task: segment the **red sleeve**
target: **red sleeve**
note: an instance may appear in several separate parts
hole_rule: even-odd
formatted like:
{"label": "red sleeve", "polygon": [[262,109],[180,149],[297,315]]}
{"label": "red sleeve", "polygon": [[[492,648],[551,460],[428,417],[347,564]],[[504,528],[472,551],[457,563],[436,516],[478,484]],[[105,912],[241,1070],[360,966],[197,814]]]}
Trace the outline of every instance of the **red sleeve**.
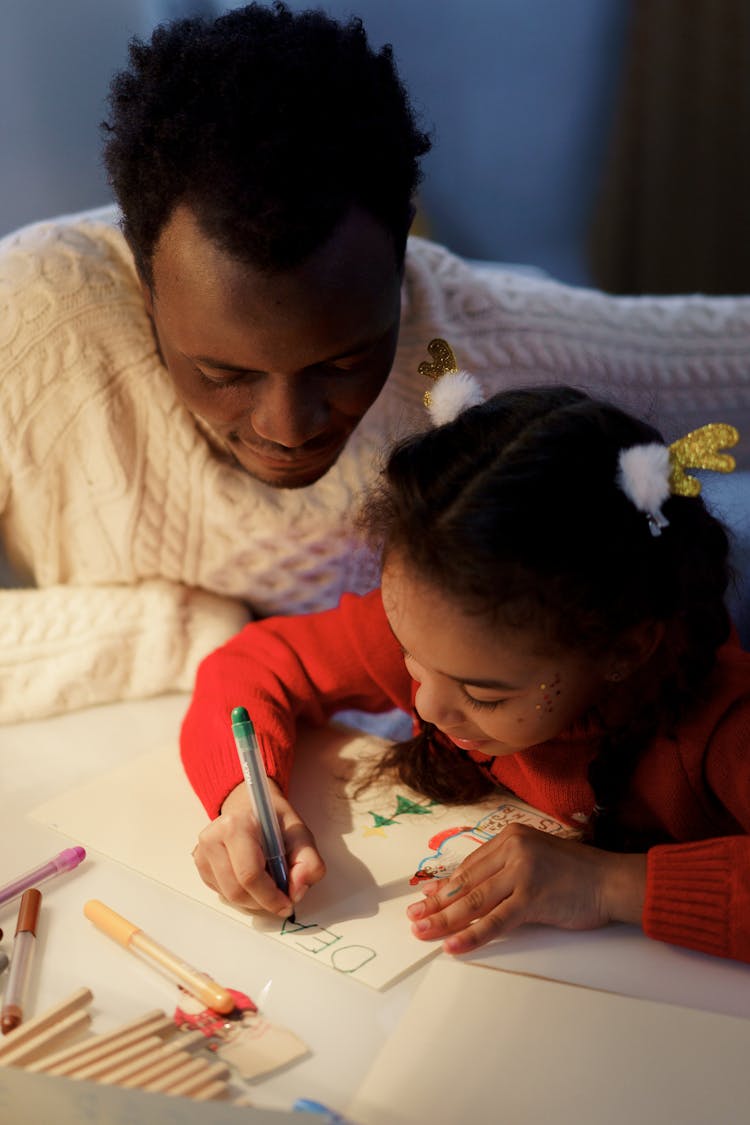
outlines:
{"label": "red sleeve", "polygon": [[750,962],[750,837],[732,836],[683,844],[660,845],[648,851],[647,884],[643,918],[643,930],[649,937],[724,957]]}
{"label": "red sleeve", "polygon": [[409,710],[411,681],[398,646],[389,628],[378,590],[363,597],[345,594],[337,609],[309,615],[270,618],[247,625],[237,636],[203,660],[198,669],[193,697],[182,725],[180,740],[181,757],[188,778],[211,818],[217,816],[227,794],[243,780],[231,731],[230,714],[235,705],[245,706],[254,724],[268,774],[287,791],[298,719],[320,726],[336,711],[353,709],[377,713],[397,706]]}
{"label": "red sleeve", "polygon": [[650,937],[717,955],[750,962],[750,783],[750,700],[746,697],[737,701],[714,731],[706,751],[703,764],[709,799],[728,812],[737,827],[734,834],[687,843],[660,845],[648,851],[647,885],[642,928]]}

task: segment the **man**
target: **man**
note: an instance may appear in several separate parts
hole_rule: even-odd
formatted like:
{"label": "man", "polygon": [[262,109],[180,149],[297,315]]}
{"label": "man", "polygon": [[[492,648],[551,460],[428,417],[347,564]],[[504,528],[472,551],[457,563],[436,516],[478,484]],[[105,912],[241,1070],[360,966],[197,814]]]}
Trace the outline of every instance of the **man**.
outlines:
{"label": "man", "polygon": [[[690,387],[701,382],[700,364],[677,386],[707,303],[647,302],[642,312],[603,296],[463,263],[435,244],[407,237],[428,137],[419,129],[387,47],[374,52],[357,20],[343,26],[322,14],[253,4],[210,21],[188,19],[155,30],[150,43],[132,42],[129,67],[113,79],[104,155],[121,216],[105,211],[38,224],[5,239],[0,249],[0,495],[3,540],[12,563],[36,588],[0,590],[0,721],[12,721],[103,702],[191,688],[197,661],[255,614],[316,610],[336,603],[343,590],[364,591],[376,582],[375,566],[351,527],[359,497],[394,438],[426,422],[422,401],[426,380],[416,372],[434,335],[448,338],[460,363],[479,375],[487,390],[511,383],[573,381],[650,410],[673,436],[707,419]],[[660,400],[652,388],[657,378],[670,392]]]}

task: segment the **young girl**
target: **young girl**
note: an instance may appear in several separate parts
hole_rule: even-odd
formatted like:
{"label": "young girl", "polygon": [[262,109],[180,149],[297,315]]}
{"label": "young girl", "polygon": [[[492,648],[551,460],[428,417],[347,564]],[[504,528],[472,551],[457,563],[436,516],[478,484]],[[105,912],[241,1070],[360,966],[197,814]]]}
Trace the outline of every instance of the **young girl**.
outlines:
{"label": "young girl", "polygon": [[[231,901],[286,915],[326,870],[314,840],[286,798],[297,719],[319,724],[340,709],[411,710],[416,737],[387,753],[382,766],[433,799],[467,802],[501,787],[583,833],[581,843],[514,824],[475,850],[449,879],[427,886],[425,898],[407,909],[417,937],[442,940],[449,953],[467,952],[527,921],[583,930],[617,920],[640,924],[649,936],[724,956],[750,961],[750,658],[736,643],[723,601],[728,581],[727,537],[680,468],[685,450],[668,451],[654,428],[573,388],[557,387],[504,392],[396,448],[365,511],[364,524],[382,549],[382,589],[364,597],[345,596],[335,611],[255,622],[203,662],[181,736],[184,765],[213,822],[202,832],[194,855],[203,880]],[[248,708],[260,737],[287,848],[290,871],[289,898],[276,888],[266,870],[232,738],[228,714],[238,701]],[[733,442],[728,426],[699,431],[697,464],[723,466],[706,445]]]}

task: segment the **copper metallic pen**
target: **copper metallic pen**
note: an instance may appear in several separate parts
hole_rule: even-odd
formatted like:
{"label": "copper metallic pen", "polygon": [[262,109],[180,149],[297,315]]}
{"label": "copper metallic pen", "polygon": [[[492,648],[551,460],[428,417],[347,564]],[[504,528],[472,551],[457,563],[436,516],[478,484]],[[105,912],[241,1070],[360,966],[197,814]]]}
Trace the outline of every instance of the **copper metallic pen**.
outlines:
{"label": "copper metallic pen", "polygon": [[36,927],[42,896],[38,889],[32,888],[25,891],[21,899],[12,953],[10,971],[0,1014],[0,1025],[3,1036],[13,1030],[22,1022],[25,995],[36,943]]}

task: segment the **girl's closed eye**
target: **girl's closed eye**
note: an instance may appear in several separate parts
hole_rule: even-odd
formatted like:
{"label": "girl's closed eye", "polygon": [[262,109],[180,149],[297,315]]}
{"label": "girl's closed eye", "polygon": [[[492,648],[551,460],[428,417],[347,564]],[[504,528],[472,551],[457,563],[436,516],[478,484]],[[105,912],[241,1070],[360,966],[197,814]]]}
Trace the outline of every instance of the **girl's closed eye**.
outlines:
{"label": "girl's closed eye", "polygon": [[480,700],[470,695],[464,687],[463,691],[465,700],[468,702],[469,706],[475,709],[480,710],[492,711],[503,704],[509,701],[507,698],[503,698],[488,700]]}
{"label": "girl's closed eye", "polygon": [[[496,698],[492,699],[479,699],[469,694],[464,685],[460,685],[465,700],[472,708],[490,712],[508,701],[507,697]],[[421,682],[421,677],[419,673],[420,666],[414,657],[401,645],[400,646],[403,658],[406,666],[410,674],[415,681]]]}

